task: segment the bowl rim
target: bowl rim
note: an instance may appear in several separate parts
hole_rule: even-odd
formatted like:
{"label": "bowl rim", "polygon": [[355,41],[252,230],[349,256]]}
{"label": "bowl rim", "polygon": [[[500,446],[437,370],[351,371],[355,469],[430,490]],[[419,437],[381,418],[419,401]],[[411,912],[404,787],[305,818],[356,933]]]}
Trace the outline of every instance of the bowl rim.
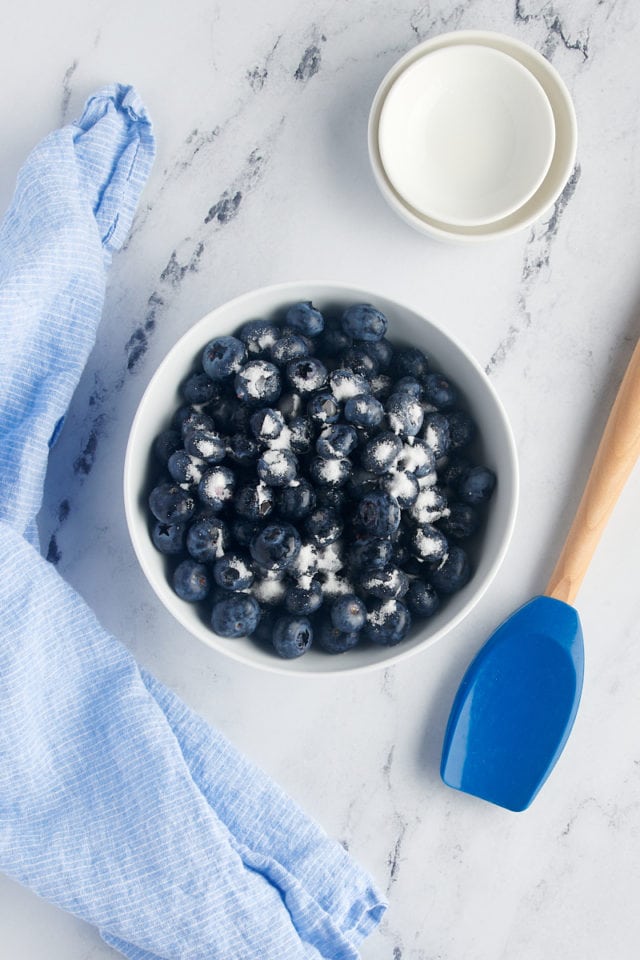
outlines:
{"label": "bowl rim", "polygon": [[[512,538],[518,509],[520,486],[519,465],[515,437],[504,406],[493,384],[476,359],[457,338],[429,319],[417,308],[381,291],[342,281],[319,280],[311,281],[298,280],[280,282],[252,289],[218,305],[190,325],[168,350],[152,374],[140,398],[130,427],[124,459],[122,492],[128,533],[135,554],[146,580],[167,612],[177,620],[189,634],[224,656],[256,669],[288,676],[327,677],[377,671],[399,663],[428,648],[454,630],[471,612],[487,591],[503,562]],[[166,580],[158,582],[146,558],[154,548],[145,525],[143,541],[136,502],[140,493],[133,481],[134,465],[137,460],[137,438],[156,385],[179,348],[193,337],[195,329],[204,328],[218,313],[250,303],[258,298],[283,294],[283,299],[293,299],[297,293],[301,296],[318,287],[327,288],[328,295],[347,293],[390,302],[418,317],[428,326],[438,331],[472,366],[488,391],[501,424],[511,476],[512,493],[498,547],[485,573],[483,581],[461,609],[445,624],[424,640],[405,648],[402,643],[387,649],[393,652],[383,659],[365,664],[349,666],[341,659],[342,666],[328,667],[320,671],[305,667],[305,657],[290,661],[281,661],[275,655],[272,662],[259,662],[244,652],[245,647],[241,645],[228,648],[217,642],[217,635],[212,631],[202,635],[195,633],[186,617],[182,615],[183,605],[168,603],[174,599]],[[296,664],[285,668],[284,663]]]}
{"label": "bowl rim", "polygon": [[[577,122],[574,104],[564,80],[550,61],[528,44],[508,34],[483,30],[460,30],[436,35],[412,47],[390,67],[378,86],[370,107],[367,132],[369,161],[375,181],[383,197],[392,210],[416,230],[434,239],[463,245],[502,239],[522,231],[544,215],[554,204],[566,186],[575,164],[578,142]],[[539,188],[525,204],[509,216],[478,227],[465,228],[430,219],[403,201],[388,179],[381,160],[378,142],[378,124],[383,102],[394,80],[413,62],[438,49],[463,44],[479,44],[497,49],[511,56],[532,72],[541,85],[551,104],[556,134],[554,152],[550,167]],[[555,175],[557,182],[548,200],[542,204],[539,196],[557,164]],[[566,140],[566,156],[559,162],[559,142],[562,138]],[[522,59],[527,57],[535,67],[536,72]],[[562,125],[558,124],[558,111],[562,111]],[[526,214],[518,220],[518,212]]]}
{"label": "bowl rim", "polygon": [[[555,119],[548,96],[538,78],[516,58],[493,46],[477,43],[451,43],[435,48],[412,60],[392,80],[381,103],[378,119],[378,151],[387,178],[404,203],[414,207],[421,215],[431,221],[445,222],[451,226],[464,228],[486,226],[513,214],[533,196],[547,175],[555,149]],[[426,71],[432,82],[445,84],[445,90],[453,68],[454,76],[458,69],[468,71],[464,78],[467,84],[472,77],[475,84],[484,79],[494,87],[499,80],[505,100],[509,98],[509,110],[516,119],[516,132],[537,151],[535,167],[520,172],[520,177],[510,178],[512,194],[489,213],[463,215],[462,211],[447,213],[438,203],[432,192],[430,196],[431,209],[417,198],[413,204],[408,189],[402,189],[389,167],[389,160],[394,162],[397,149],[389,137],[389,126],[396,126],[398,110],[406,112],[408,104],[416,102],[416,90],[411,101],[406,87],[416,84],[416,77]],[[536,136],[533,142],[531,128],[521,123],[520,117],[531,116],[531,109],[537,112]],[[426,125],[422,130],[421,140],[428,139],[429,131]],[[486,64],[489,73],[479,68],[478,62]]]}

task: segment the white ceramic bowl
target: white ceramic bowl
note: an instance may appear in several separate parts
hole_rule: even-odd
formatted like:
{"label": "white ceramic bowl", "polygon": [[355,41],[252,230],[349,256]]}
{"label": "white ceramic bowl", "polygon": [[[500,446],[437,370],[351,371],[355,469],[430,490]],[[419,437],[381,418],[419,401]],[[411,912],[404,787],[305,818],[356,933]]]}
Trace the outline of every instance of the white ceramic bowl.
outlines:
{"label": "white ceramic bowl", "polygon": [[[528,45],[503,34],[485,31],[467,30],[438,35],[414,47],[391,68],[381,83],[373,100],[369,118],[368,135],[369,156],[375,180],[384,198],[395,213],[415,229],[437,240],[466,244],[506,237],[527,228],[546,213],[559,197],[573,171],[577,147],[577,126],[575,112],[570,95],[561,77],[549,61]],[[383,166],[378,141],[380,116],[386,97],[397,78],[412,64],[426,55],[441,49],[470,44],[486,46],[513,57],[535,77],[542,87],[549,101],[553,113],[555,133],[555,147],[549,168],[540,186],[524,204],[508,216],[480,226],[464,227],[429,218],[404,201],[391,182]]]}
{"label": "white ceramic bowl", "polygon": [[[473,357],[444,331],[412,309],[377,293],[344,284],[294,282],[276,285],[245,294],[207,314],[181,337],[157,368],[141,400],[130,431],[124,467],[124,502],[129,531],[136,554],[149,583],[165,607],[190,633],[220,653],[256,667],[288,673],[325,675],[384,666],[420,651],[446,634],[470,612],[491,582],[504,557],[514,526],[518,494],[518,472],[515,445],[504,409],[488,379]],[[313,649],[297,660],[283,660],[248,639],[227,639],[214,634],[196,607],[180,600],[168,584],[165,558],[155,550],[150,538],[147,499],[155,469],[151,451],[154,438],[169,425],[173,414],[182,401],[178,389],[207,342],[215,336],[234,333],[241,324],[249,319],[282,317],[286,306],[301,300],[310,300],[321,309],[338,309],[359,302],[372,302],[389,317],[389,339],[421,347],[432,360],[433,366],[446,372],[460,389],[465,403],[478,423],[481,442],[476,455],[497,473],[498,480],[479,549],[473,557],[475,571],[469,583],[457,594],[453,595],[431,619],[418,622],[406,640],[392,648],[365,644],[341,655],[329,655]]]}
{"label": "white ceramic bowl", "polygon": [[554,116],[548,99],[538,79],[515,59],[499,50],[478,44],[456,44],[427,53],[407,66],[393,82],[382,104],[378,128],[379,151],[386,175],[403,200],[427,217],[459,226],[480,226],[505,217],[517,210],[535,193],[548,171],[555,145]]}

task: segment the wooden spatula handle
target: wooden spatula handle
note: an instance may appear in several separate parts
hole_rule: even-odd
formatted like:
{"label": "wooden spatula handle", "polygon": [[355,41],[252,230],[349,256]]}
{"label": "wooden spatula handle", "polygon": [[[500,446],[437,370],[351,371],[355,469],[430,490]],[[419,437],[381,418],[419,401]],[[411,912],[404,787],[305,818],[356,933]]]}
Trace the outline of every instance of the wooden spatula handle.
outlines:
{"label": "wooden spatula handle", "polygon": [[548,596],[573,604],[593,554],[616,502],[640,453],[640,341],[636,347],[626,371],[611,411],[577,512],[561,554],[545,591]]}

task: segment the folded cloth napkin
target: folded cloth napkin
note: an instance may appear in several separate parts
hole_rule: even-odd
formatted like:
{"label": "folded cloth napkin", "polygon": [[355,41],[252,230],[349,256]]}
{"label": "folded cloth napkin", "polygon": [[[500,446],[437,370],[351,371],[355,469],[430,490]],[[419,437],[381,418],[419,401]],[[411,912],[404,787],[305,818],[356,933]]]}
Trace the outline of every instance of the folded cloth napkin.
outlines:
{"label": "folded cloth napkin", "polygon": [[91,97],[80,120],[51,134],[32,152],[19,175],[15,198],[0,228],[0,869],[54,903],[97,926],[107,942],[134,960],[297,960],[301,958],[357,959],[357,945],[378,923],[386,907],[369,877],[264,774],[150,675],[140,670],[126,648],[102,628],[89,608],[39,553],[35,520],[41,501],[48,452],[93,344],[103,303],[106,274],[113,252],[122,245],[153,159],[154,141],[146,110],[132,87],[112,86]]}

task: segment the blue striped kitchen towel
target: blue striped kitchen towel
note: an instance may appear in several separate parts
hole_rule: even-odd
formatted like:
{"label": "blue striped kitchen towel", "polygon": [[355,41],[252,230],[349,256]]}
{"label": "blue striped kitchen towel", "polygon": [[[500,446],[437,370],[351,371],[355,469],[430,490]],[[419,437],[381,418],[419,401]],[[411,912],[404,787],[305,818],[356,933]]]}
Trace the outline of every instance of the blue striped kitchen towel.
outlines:
{"label": "blue striped kitchen towel", "polygon": [[94,342],[111,254],[122,245],[154,157],[154,139],[146,110],[132,87],[112,85],[89,99],[80,120],[52,133],[32,151],[19,175],[15,197],[0,229],[0,869],[43,897],[97,926],[107,942],[134,960],[297,960],[303,958],[357,959],[359,942],[377,925],[385,907],[370,878],[269,779],[155,679],[140,670],[126,648],[101,627],[92,612],[38,551],[35,520],[41,501],[48,450]]}

